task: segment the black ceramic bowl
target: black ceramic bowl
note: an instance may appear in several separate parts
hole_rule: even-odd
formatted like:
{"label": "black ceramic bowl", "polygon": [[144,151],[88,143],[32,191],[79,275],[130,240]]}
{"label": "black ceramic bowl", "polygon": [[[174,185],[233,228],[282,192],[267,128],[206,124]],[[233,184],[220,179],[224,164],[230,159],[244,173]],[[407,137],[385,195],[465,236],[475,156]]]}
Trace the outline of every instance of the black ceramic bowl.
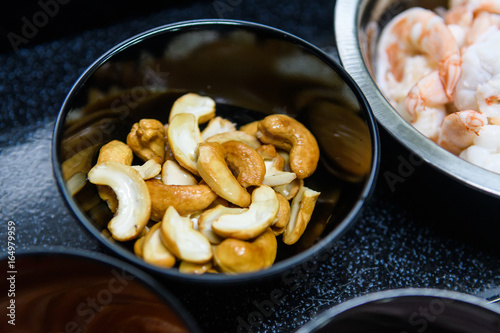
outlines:
{"label": "black ceramic bowl", "polygon": [[[358,88],[342,68],[322,51],[303,40],[274,28],[247,22],[223,20],[205,20],[184,22],[160,27],[143,33],[119,44],[93,63],[77,81],[64,102],[56,123],[53,140],[53,164],[56,179],[63,197],[78,220],[107,247],[121,257],[165,277],[185,281],[223,283],[242,281],[255,281],[261,278],[274,276],[324,250],[354,224],[364,203],[372,190],[377,172],[379,155],[379,138],[368,104]],[[216,113],[242,125],[274,113],[282,113],[294,117],[308,127],[319,143],[321,157],[315,175],[306,179],[306,185],[322,193],[315,208],[313,217],[301,241],[292,246],[280,246],[275,264],[269,269],[249,274],[234,275],[206,274],[199,276],[182,274],[176,269],[163,269],[146,263],[134,255],[131,242],[121,243],[110,240],[103,232],[110,217],[109,212],[96,193],[94,185],[88,183],[75,194],[70,190],[72,181],[76,179],[85,180],[87,173],[94,163],[99,147],[113,139],[124,141],[133,123],[142,118],[154,118],[166,123],[173,101],[188,91],[212,97],[217,103]]]}
{"label": "black ceramic bowl", "polygon": [[383,94],[375,80],[374,65],[376,58],[376,47],[381,32],[391,19],[403,11],[413,7],[420,7],[433,10],[439,7],[446,8],[449,1],[411,0],[385,1],[375,0],[338,0],[336,3],[334,19],[335,23],[335,33],[340,59],[345,68],[359,85],[369,102],[377,121],[398,141],[434,168],[443,174],[460,183],[493,196],[500,196],[500,178],[498,174],[473,164],[447,151],[419,132],[406,120],[400,115]]}
{"label": "black ceramic bowl", "polygon": [[319,333],[323,332],[356,333],[366,332],[377,333],[415,333],[419,332],[440,333],[500,332],[500,307],[495,304],[490,304],[485,300],[477,297],[456,292],[421,289],[403,289],[401,290],[392,290],[365,295],[343,303],[324,312],[297,331],[297,333]]}
{"label": "black ceramic bowl", "polygon": [[189,314],[177,300],[155,280],[137,268],[114,258],[93,252],[55,247],[50,249],[43,248],[9,254],[0,258],[0,264],[6,274],[0,283],[3,291],[0,302],[7,316],[0,322],[0,331],[5,332],[134,332],[201,332]]}

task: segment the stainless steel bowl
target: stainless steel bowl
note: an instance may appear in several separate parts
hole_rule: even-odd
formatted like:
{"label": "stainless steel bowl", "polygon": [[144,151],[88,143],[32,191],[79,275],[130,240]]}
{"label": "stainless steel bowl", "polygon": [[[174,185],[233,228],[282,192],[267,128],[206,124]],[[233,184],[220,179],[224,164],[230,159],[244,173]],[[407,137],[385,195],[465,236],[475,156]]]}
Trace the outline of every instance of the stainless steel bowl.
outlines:
{"label": "stainless steel bowl", "polygon": [[496,196],[500,195],[500,175],[472,164],[448,152],[420,133],[401,117],[384,96],[378,87],[375,79],[373,67],[375,48],[379,35],[384,27],[394,16],[411,7],[419,6],[424,8],[433,9],[439,6],[446,7],[447,1],[403,0],[394,1],[382,0],[336,0],[334,20],[335,35],[340,59],[345,68],[358,84],[370,103],[375,117],[379,123],[397,140],[428,163],[445,174],[471,187]]}
{"label": "stainless steel bowl", "polygon": [[369,332],[374,333],[403,333],[424,332],[433,333],[500,332],[500,308],[495,304],[490,304],[486,300],[473,296],[461,293],[449,291],[428,289],[415,289],[390,290],[367,294],[340,304],[322,313],[298,330],[297,333],[320,333],[324,332],[351,333]]}
{"label": "stainless steel bowl", "polygon": [[[55,176],[62,194],[71,210],[88,231],[113,252],[139,266],[166,278],[197,283],[253,282],[265,277],[275,277],[282,272],[323,252],[350,227],[354,225],[367,198],[372,191],[378,170],[379,144],[378,132],[366,99],[341,66],[316,47],[290,34],[270,27],[248,22],[221,20],[204,20],[177,23],[156,28],[133,37],[116,46],[100,58],[85,71],[69,93],[60,111],[54,131],[53,146],[53,163]],[[124,141],[133,124],[143,118],[155,118],[163,122],[168,122],[169,111],[174,101],[185,92],[193,92],[213,97],[217,104],[217,113],[240,125],[262,118],[271,113],[282,113],[295,117],[308,127],[318,140],[321,158],[316,172],[306,180],[306,185],[321,192],[309,226],[301,240],[292,246],[287,246],[278,238],[278,254],[275,264],[268,269],[252,273],[236,275],[211,274],[195,275],[179,273],[177,268],[168,269],[148,264],[133,253],[133,240],[125,243],[114,241],[105,235],[106,226],[111,217],[110,211],[97,194],[95,186],[86,181],[87,173],[96,161],[96,154],[101,146],[113,139]],[[75,176],[83,187],[74,191],[71,183]]]}

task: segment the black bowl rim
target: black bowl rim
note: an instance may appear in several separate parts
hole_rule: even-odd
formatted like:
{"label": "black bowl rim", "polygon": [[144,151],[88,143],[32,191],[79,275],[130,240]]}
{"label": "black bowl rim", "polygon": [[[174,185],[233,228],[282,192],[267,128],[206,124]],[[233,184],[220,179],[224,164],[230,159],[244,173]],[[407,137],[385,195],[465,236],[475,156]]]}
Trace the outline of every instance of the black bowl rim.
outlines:
{"label": "black bowl rim", "polygon": [[334,15],[334,29],[339,57],[346,70],[359,85],[369,102],[373,113],[378,123],[396,140],[412,152],[416,153],[420,157],[429,165],[450,178],[454,179],[471,188],[494,197],[500,197],[500,178],[498,174],[464,160],[447,151],[414,129],[412,125],[402,118],[383,95],[368,70],[362,56],[360,45],[358,41],[361,12],[369,0],[336,0]]}
{"label": "black bowl rim", "polygon": [[[122,270],[133,275],[138,282],[156,296],[162,301],[169,306],[170,310],[178,316],[181,321],[190,332],[197,333],[202,332],[195,320],[178,298],[165,288],[161,283],[145,272],[130,264],[117,258],[101,253],[89,250],[72,248],[64,246],[54,245],[56,246],[36,246],[28,248],[16,250],[14,255],[16,261],[22,258],[36,256],[43,256],[52,257],[56,256],[63,257],[76,258],[84,260],[89,260],[96,263]],[[10,255],[5,253],[0,256],[0,262],[5,262],[9,260]]]}
{"label": "black bowl rim", "polygon": [[412,298],[447,299],[451,301],[460,302],[469,306],[479,308],[485,311],[489,311],[497,315],[500,322],[500,308],[497,304],[493,304],[482,298],[472,295],[456,291],[427,288],[402,288],[400,289],[392,289],[374,292],[362,295],[338,304],[324,311],[300,328],[296,333],[311,333],[328,323],[337,316],[351,310],[363,305],[400,298]]}
{"label": "black bowl rim", "polygon": [[[339,238],[354,224],[360,213],[364,204],[372,195],[378,174],[380,155],[380,142],[377,125],[372,114],[371,109],[364,95],[355,82],[337,62],[316,46],[296,36],[282,30],[265,25],[248,21],[224,19],[202,19],[177,22],[157,27],[138,34],[116,45],[105,53],[87,68],[74,84],[65,99],[57,117],[53,132],[52,147],[52,159],[53,171],[58,188],[66,204],[74,215],[85,227],[91,234],[112,251],[131,262],[167,278],[175,278],[181,281],[198,283],[198,282],[219,284],[230,283],[255,282],[262,279],[274,277],[292,267],[325,250],[332,241]],[[181,273],[174,269],[165,269],[146,263],[131,252],[106,239],[91,223],[88,219],[80,210],[67,191],[59,164],[59,143],[65,118],[70,106],[72,97],[99,66],[121,51],[146,39],[160,35],[164,33],[185,28],[202,27],[211,25],[222,25],[235,26],[264,32],[299,45],[331,67],[348,86],[356,96],[360,105],[364,108],[363,112],[371,134],[372,156],[372,163],[370,172],[366,179],[358,200],[341,223],[322,240],[310,248],[290,258],[277,263],[268,269],[246,274],[229,275],[225,274],[213,274],[191,275]]]}

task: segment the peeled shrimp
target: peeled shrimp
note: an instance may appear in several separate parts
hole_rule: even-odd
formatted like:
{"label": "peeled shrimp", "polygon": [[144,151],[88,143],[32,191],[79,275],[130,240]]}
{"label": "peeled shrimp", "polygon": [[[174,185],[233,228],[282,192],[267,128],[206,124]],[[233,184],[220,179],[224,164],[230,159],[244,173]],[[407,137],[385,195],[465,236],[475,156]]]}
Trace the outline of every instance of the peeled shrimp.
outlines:
{"label": "peeled shrimp", "polygon": [[457,84],[455,95],[455,105],[458,110],[463,110],[470,109],[477,110],[485,115],[489,118],[495,118],[495,123],[500,117],[500,106],[499,102],[500,90],[500,30],[494,28],[479,41],[467,48],[462,57],[463,62],[462,65],[463,70],[462,75]]}
{"label": "peeled shrimp", "polygon": [[465,48],[476,42],[485,31],[490,27],[495,26],[499,26],[500,0],[464,0],[460,1],[449,1],[449,10],[444,14],[445,22],[453,33],[461,49]]}
{"label": "peeled shrimp", "polygon": [[496,125],[491,125],[487,124],[481,129],[478,136],[474,138],[474,144],[463,151],[459,156],[465,160],[491,171],[498,173],[500,173],[500,126]]}
{"label": "peeled shrimp", "polygon": [[446,116],[439,131],[439,136],[437,142],[439,145],[457,156],[464,150],[474,144],[474,139],[478,137],[480,131],[488,122],[486,116],[474,110],[466,110],[453,113]]}
{"label": "peeled shrimp", "polygon": [[445,104],[451,100],[453,95],[456,84],[461,74],[461,57],[457,42],[442,18],[433,12],[422,8],[411,8],[396,16],[382,32],[379,47],[379,61],[377,71],[378,82],[396,81],[400,82],[404,81],[405,69],[408,60],[418,55],[424,55],[426,61],[425,72],[420,74],[405,98],[404,105],[410,121],[415,127],[425,135],[432,138],[436,135],[440,124],[445,115]]}

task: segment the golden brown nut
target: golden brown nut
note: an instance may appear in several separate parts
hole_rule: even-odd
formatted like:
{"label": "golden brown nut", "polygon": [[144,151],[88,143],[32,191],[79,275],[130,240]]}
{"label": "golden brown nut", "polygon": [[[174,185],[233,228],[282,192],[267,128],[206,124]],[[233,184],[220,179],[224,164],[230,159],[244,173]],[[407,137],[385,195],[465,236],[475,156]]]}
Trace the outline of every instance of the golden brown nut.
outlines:
{"label": "golden brown nut", "polygon": [[198,230],[205,235],[209,241],[213,244],[219,244],[224,238],[214,232],[212,228],[212,223],[221,216],[225,214],[237,214],[242,213],[247,210],[243,208],[233,208],[227,207],[223,205],[217,205],[216,207],[205,210],[198,218]]}
{"label": "golden brown nut", "polygon": [[169,251],[163,242],[160,228],[162,223],[156,223],[143,238],[142,236],[141,239],[144,239],[142,243],[142,258],[147,262],[154,265],[167,268],[173,267],[176,263],[176,259],[174,255]]}
{"label": "golden brown nut", "polygon": [[283,233],[289,221],[290,217],[290,212],[291,208],[290,203],[282,194],[276,193],[279,203],[279,210],[277,215],[271,227],[275,235],[279,235]]}
{"label": "golden brown nut", "polygon": [[197,124],[202,124],[209,120],[215,116],[215,102],[212,98],[192,93],[188,93],[178,98],[174,103],[171,110],[169,117],[169,124],[175,115],[182,113],[188,113],[194,115],[196,119]]}
{"label": "golden brown nut", "polygon": [[292,201],[290,215],[290,219],[283,234],[283,243],[290,245],[296,243],[304,232],[311,218],[317,200],[320,193],[304,186],[302,186],[298,193]]}
{"label": "golden brown nut", "polygon": [[250,207],[243,212],[235,211],[229,211],[217,218],[212,223],[212,228],[217,234],[227,238],[235,238],[245,240],[254,238],[270,227],[277,215],[279,210],[279,202],[275,191],[269,186],[263,185],[252,191],[252,198]]}
{"label": "golden brown nut", "polygon": [[252,241],[246,241],[230,238],[226,239],[221,243],[215,247],[214,254],[214,260],[215,264],[220,271],[229,274],[247,273],[261,270],[270,267],[275,261],[277,250],[277,240],[272,230],[269,227],[266,231]]}
{"label": "golden brown nut", "polygon": [[255,136],[258,128],[258,126],[259,120],[243,125],[239,128],[239,130],[247,133],[253,136]]}
{"label": "golden brown nut", "polygon": [[271,144],[276,147],[290,152],[290,166],[292,171],[296,174],[298,179],[303,179],[310,176],[316,169],[319,158],[319,148],[316,139],[308,129],[302,124],[293,118],[282,114],[276,114],[268,116],[259,122],[258,129],[256,135],[259,140],[266,144]]}
{"label": "golden brown nut", "polygon": [[197,185],[198,183],[194,176],[190,172],[183,168],[175,161],[168,160],[162,165],[161,178],[162,182],[167,185]]}
{"label": "golden brown nut", "polygon": [[197,164],[197,168],[200,175],[203,179],[217,195],[240,207],[246,207],[250,205],[251,195],[239,183],[232,173],[226,163],[224,150],[220,143],[212,142],[205,142],[199,145],[199,154]]}
{"label": "golden brown nut", "polygon": [[187,113],[179,113],[172,118],[167,129],[168,144],[177,162],[183,167],[195,175],[198,175],[198,171],[196,166],[196,162],[198,157],[198,146],[201,141],[201,138],[198,124],[194,115]]}
{"label": "golden brown nut", "polygon": [[210,261],[206,263],[197,264],[186,261],[182,261],[179,265],[179,272],[183,273],[188,274],[200,275],[210,271],[213,267],[213,265],[212,261]]}
{"label": "golden brown nut", "polygon": [[194,263],[206,263],[212,259],[212,247],[208,240],[198,231],[194,229],[192,221],[187,217],[181,217],[171,205],[164,214],[161,224],[161,234],[165,245],[176,257],[182,260]]}
{"label": "golden brown nut", "polygon": [[[126,144],[118,140],[113,140],[106,144],[101,147],[97,161],[97,164],[102,163],[108,161],[113,161],[122,164],[131,166],[133,159],[133,153],[131,148]],[[118,208],[118,200],[115,193],[109,186],[103,185],[98,185],[97,187],[98,193],[102,200],[106,202],[111,212],[115,213]]]}
{"label": "golden brown nut", "polygon": [[254,149],[257,149],[261,144],[258,139],[254,136],[242,131],[232,131],[230,132],[220,133],[210,137],[205,140],[207,142],[214,142],[223,143],[229,141],[237,141],[242,142],[248,145]]}
{"label": "golden brown nut", "polygon": [[166,185],[161,180],[155,179],[146,180],[146,185],[151,198],[151,219],[154,221],[160,221],[168,207],[173,206],[181,216],[185,216],[206,209],[218,196],[206,185]]}
{"label": "golden brown nut", "polygon": [[131,148],[126,144],[118,140],[112,140],[106,144],[101,147],[97,161],[97,164],[107,161],[114,161],[126,165],[131,165],[133,160],[133,152]]}
{"label": "golden brown nut", "polygon": [[257,152],[257,151],[246,144],[238,141],[229,141],[222,143],[225,154],[225,159],[228,166],[235,176],[237,180],[244,188],[261,185],[264,179],[266,172],[266,166],[263,159]]}
{"label": "golden brown nut", "polygon": [[159,175],[163,166],[154,160],[149,160],[144,163],[144,164],[140,165],[136,165],[132,166],[134,169],[138,171],[141,177],[145,180],[147,180],[155,177]]}
{"label": "golden brown nut", "polygon": [[96,165],[89,171],[88,178],[91,183],[98,185],[107,185],[111,187],[116,194],[119,202],[117,212],[108,224],[108,228],[114,239],[121,241],[127,241],[136,238],[142,231],[148,222],[150,217],[151,207],[151,201],[148,188],[138,172],[130,166],[111,161],[107,161]]}
{"label": "golden brown nut", "polygon": [[205,128],[201,133],[201,137],[203,141],[204,141],[210,137],[217,134],[229,132],[236,131],[236,127],[234,123],[227,119],[220,117],[215,117],[210,120]]}
{"label": "golden brown nut", "polygon": [[163,163],[165,152],[165,144],[164,139],[165,133],[163,124],[159,121],[155,119],[142,119],[137,123],[135,123],[127,137],[127,143],[137,156],[144,161],[147,161],[153,159],[161,165]]}

